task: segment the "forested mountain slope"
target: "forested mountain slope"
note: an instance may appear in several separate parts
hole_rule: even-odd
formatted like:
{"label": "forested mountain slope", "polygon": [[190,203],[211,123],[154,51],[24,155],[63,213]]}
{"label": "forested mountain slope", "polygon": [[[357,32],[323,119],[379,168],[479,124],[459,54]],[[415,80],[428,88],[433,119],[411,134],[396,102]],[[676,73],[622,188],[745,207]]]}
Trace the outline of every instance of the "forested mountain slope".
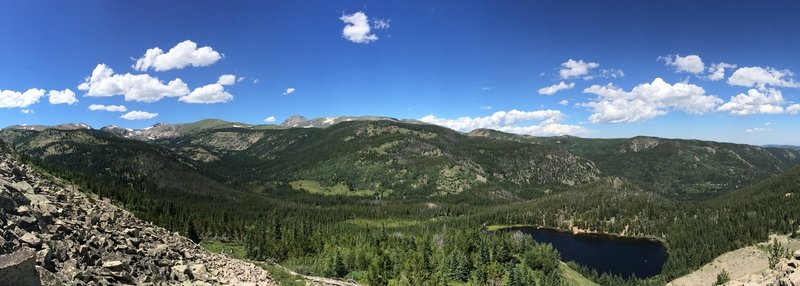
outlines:
{"label": "forested mountain slope", "polygon": [[764,147],[749,145],[696,140],[670,139],[651,137],[638,137],[622,139],[589,139],[566,136],[558,137],[538,137],[524,136],[483,129],[471,132],[470,136],[494,138],[552,146],[561,146],[572,153],[593,161],[604,175],[626,178],[646,189],[671,196],[688,197],[697,195],[721,193],[748,186],[788,170],[800,163],[800,150],[788,148]]}

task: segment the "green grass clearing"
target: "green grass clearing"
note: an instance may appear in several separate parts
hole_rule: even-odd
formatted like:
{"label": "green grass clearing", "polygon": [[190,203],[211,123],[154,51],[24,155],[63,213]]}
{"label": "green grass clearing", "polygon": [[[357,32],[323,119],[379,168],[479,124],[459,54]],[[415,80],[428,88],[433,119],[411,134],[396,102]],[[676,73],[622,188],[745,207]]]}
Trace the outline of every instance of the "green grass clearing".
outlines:
{"label": "green grass clearing", "polygon": [[289,183],[293,190],[303,191],[314,194],[319,194],[328,196],[334,196],[338,195],[343,196],[372,196],[376,194],[376,192],[369,190],[350,190],[345,184],[341,183],[329,187],[323,186],[318,182],[309,180],[297,180]]}
{"label": "green grass clearing", "polygon": [[244,259],[246,254],[245,248],[243,244],[236,242],[226,242],[215,240],[204,240],[199,244],[210,252],[225,254],[238,259]]}

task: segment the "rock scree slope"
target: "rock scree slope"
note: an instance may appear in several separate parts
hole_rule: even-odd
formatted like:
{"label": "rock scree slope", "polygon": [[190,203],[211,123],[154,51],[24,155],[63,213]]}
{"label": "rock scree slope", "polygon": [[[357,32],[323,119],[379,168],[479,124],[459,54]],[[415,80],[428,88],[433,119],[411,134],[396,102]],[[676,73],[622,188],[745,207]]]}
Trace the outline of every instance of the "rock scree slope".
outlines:
{"label": "rock scree slope", "polygon": [[142,220],[105,200],[95,198],[37,172],[0,148],[0,285],[256,285],[275,285],[269,274],[255,265],[219,254],[210,253],[188,239]]}

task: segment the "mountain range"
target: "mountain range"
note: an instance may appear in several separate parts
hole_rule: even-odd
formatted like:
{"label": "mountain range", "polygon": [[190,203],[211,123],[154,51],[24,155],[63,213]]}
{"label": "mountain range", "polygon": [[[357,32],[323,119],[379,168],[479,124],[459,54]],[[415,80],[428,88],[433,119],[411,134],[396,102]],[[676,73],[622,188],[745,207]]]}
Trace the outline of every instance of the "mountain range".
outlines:
{"label": "mountain range", "polygon": [[[23,154],[44,162],[74,162],[73,168],[92,166],[90,171],[113,168],[116,160],[141,162],[143,166],[177,166],[161,173],[182,170],[226,185],[241,186],[253,191],[263,191],[271,186],[286,184],[297,190],[323,194],[371,197],[403,196],[422,197],[455,195],[465,193],[495,200],[511,200],[533,197],[594,181],[602,177],[618,177],[629,181],[646,190],[668,196],[685,198],[718,194],[750,185],[785,171],[800,163],[800,150],[779,146],[769,147],[695,140],[669,139],[644,136],[620,139],[591,139],[568,136],[538,137],[519,135],[481,128],[465,134],[439,126],[385,117],[333,117],[309,119],[294,115],[281,124],[254,125],[211,119],[185,124],[159,123],[143,129],[131,129],[109,126],[96,130],[84,124],[67,124],[55,126],[12,126],[0,131],[0,138],[10,142]],[[157,167],[145,168],[141,166],[127,171],[136,174],[147,172],[159,173]]]}

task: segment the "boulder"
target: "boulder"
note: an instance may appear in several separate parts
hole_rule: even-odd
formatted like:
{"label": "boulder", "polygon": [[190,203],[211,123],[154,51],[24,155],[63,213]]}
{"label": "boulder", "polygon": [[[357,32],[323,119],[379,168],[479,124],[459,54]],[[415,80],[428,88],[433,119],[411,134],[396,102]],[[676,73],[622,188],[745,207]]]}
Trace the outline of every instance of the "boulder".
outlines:
{"label": "boulder", "polygon": [[790,281],[795,285],[800,285],[800,272],[796,271],[796,272],[789,274],[786,278]]}
{"label": "boulder", "polygon": [[794,259],[799,260],[800,260],[800,250],[798,250],[794,252],[793,255]]}
{"label": "boulder", "polygon": [[36,269],[36,254],[34,250],[29,248],[24,248],[10,254],[0,256],[0,284],[5,285],[27,286],[32,285],[38,286],[42,284],[38,273]]}
{"label": "boulder", "polygon": [[33,194],[34,191],[32,186],[29,183],[25,181],[20,181],[12,184],[11,183],[11,187],[16,190],[20,192],[28,193]]}
{"label": "boulder", "polygon": [[191,279],[192,274],[190,270],[187,265],[176,265],[172,267],[172,269],[171,274],[172,278],[179,282],[183,282],[188,280]]}
{"label": "boulder", "polygon": [[102,264],[102,268],[103,267],[112,271],[120,271],[124,269],[124,264],[122,261],[116,260],[112,260],[114,261],[107,261]]}
{"label": "boulder", "polygon": [[11,194],[7,191],[3,189],[0,189],[0,211],[7,213],[14,211],[16,209],[17,205],[16,201],[12,199]]}
{"label": "boulder", "polygon": [[21,241],[26,243],[32,247],[33,247],[38,249],[41,245],[41,239],[34,234],[32,233],[25,233],[20,239]]}

